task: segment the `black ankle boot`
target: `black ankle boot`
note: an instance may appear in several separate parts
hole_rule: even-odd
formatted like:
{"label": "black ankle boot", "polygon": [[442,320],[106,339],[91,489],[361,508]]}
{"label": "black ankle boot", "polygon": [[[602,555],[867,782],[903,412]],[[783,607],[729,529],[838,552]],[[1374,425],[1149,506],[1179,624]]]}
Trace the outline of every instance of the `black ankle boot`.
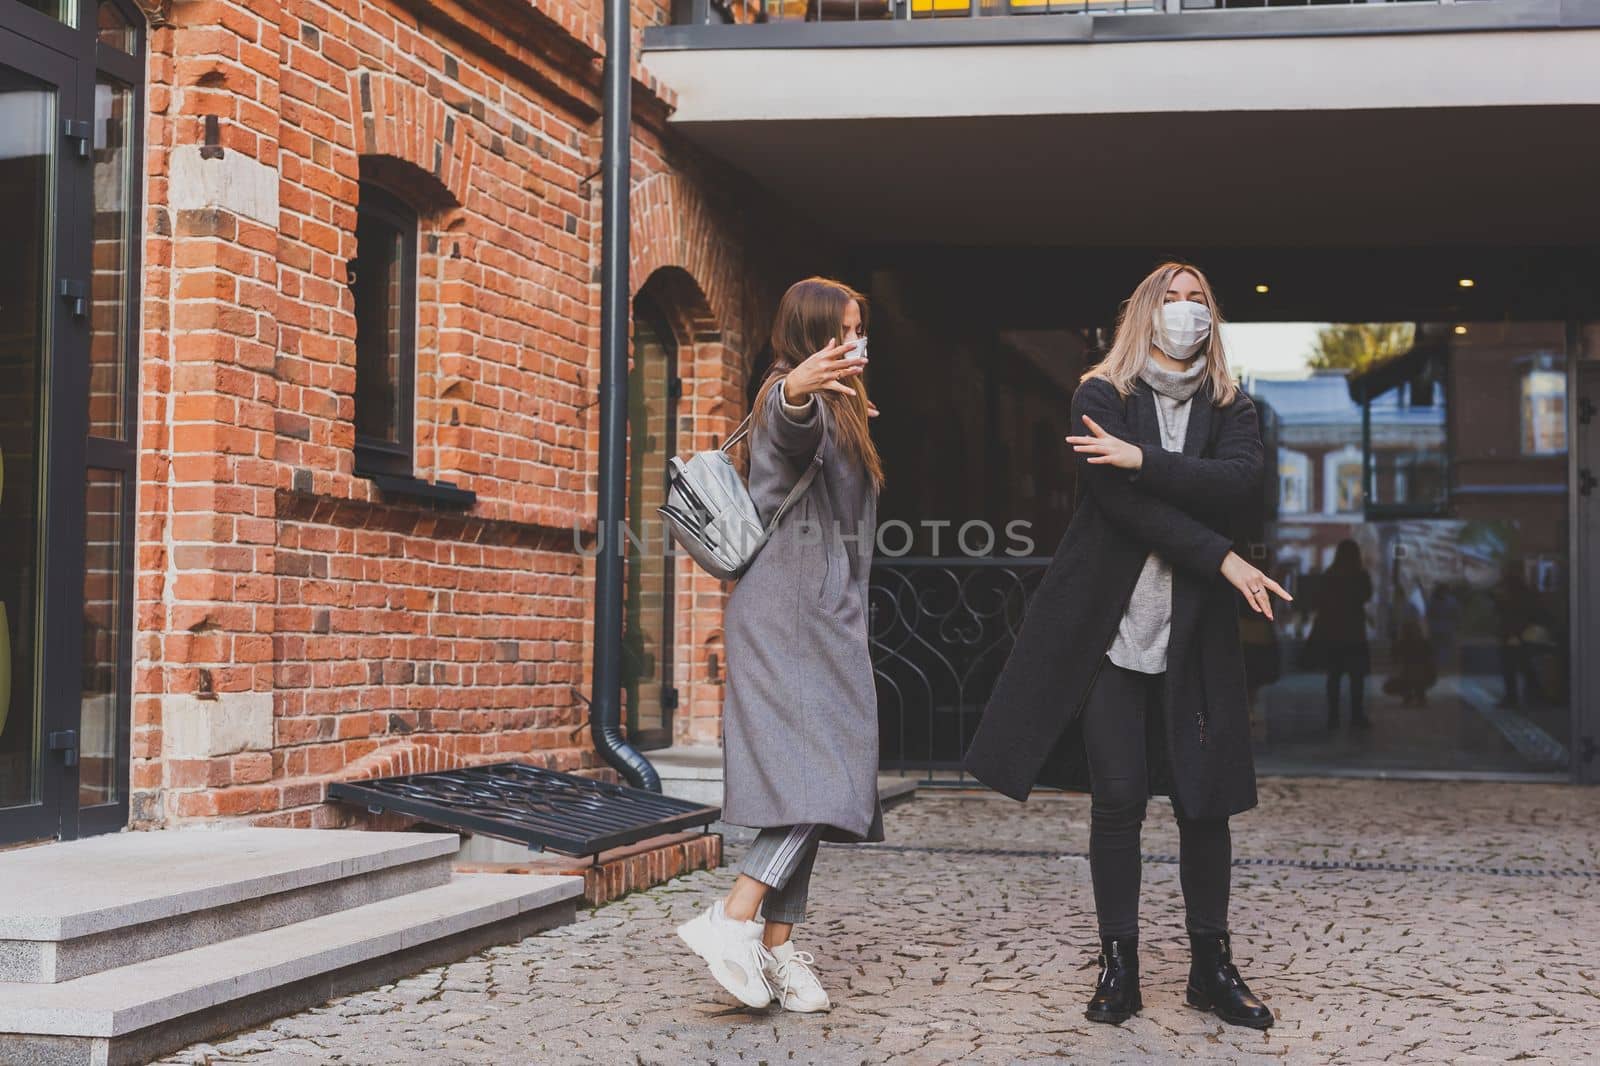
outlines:
{"label": "black ankle boot", "polygon": [[1268,1029],[1274,1022],[1274,1015],[1249,989],[1232,961],[1229,934],[1212,934],[1200,936],[1190,934],[1192,961],[1186,996],[1188,1006],[1211,1012],[1227,1023],[1257,1029]]}
{"label": "black ankle boot", "polygon": [[1096,990],[1086,1009],[1087,1020],[1119,1025],[1142,1009],[1137,951],[1138,937],[1121,938],[1102,938],[1102,949],[1099,959],[1101,968]]}

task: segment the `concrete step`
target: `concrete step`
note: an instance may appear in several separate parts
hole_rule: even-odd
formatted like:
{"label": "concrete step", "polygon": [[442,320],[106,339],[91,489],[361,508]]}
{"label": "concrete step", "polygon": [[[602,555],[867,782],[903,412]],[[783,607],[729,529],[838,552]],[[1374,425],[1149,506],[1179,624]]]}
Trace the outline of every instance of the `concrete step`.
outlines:
{"label": "concrete step", "polygon": [[453,834],[393,833],[248,828],[216,831],[124,833],[0,854],[0,981],[50,983],[67,981],[446,884],[459,839]]}
{"label": "concrete step", "polygon": [[583,881],[576,877],[481,874],[456,876],[446,884],[288,925],[55,984],[0,983],[0,1046],[7,1050],[3,1060],[45,1064],[115,1064],[145,1061],[175,1049],[297,1010],[351,990],[369,988],[408,973],[573,920]]}
{"label": "concrete step", "polygon": [[[722,806],[724,798],[722,751],[721,747],[706,745],[681,745],[645,752],[646,756],[658,770],[664,795],[712,806]],[[917,779],[882,773],[878,779],[880,803],[886,809],[914,798],[917,788]]]}

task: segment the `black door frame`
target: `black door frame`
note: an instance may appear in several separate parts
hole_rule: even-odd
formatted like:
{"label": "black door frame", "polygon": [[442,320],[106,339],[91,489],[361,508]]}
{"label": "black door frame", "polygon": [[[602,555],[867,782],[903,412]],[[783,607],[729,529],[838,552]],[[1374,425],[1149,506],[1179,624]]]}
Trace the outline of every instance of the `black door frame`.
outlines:
{"label": "black door frame", "polygon": [[1600,630],[1600,522],[1587,521],[1600,503],[1600,385],[1600,352],[1585,350],[1584,320],[1575,317],[1569,324],[1568,365],[1569,472],[1570,592],[1570,638],[1571,776],[1579,784],[1600,784],[1600,666],[1580,649],[1590,646]]}
{"label": "black door frame", "polygon": [[78,775],[67,759],[49,750],[50,737],[77,728],[71,673],[77,657],[73,620],[77,612],[60,606],[71,603],[73,570],[81,574],[81,533],[74,537],[73,526],[81,523],[81,511],[64,489],[71,471],[83,469],[82,435],[87,414],[76,415],[68,400],[78,366],[87,360],[87,320],[74,318],[65,300],[56,295],[59,278],[83,278],[85,263],[76,231],[85,170],[62,134],[64,121],[82,118],[76,60],[15,31],[14,24],[48,18],[30,9],[0,10],[0,64],[56,90],[55,149],[50,228],[40,282],[46,293],[43,352],[38,370],[37,484],[39,525],[31,533],[36,539],[37,582],[32,617],[15,619],[16,625],[33,627],[33,706],[13,706],[11,714],[34,717],[35,803],[0,810],[0,841],[39,839],[62,835],[68,797],[75,794]]}
{"label": "black door frame", "polygon": [[[142,294],[142,202],[145,24],[141,11],[126,0],[112,0],[136,35],[132,56],[99,42],[97,0],[80,0],[76,27],[9,0],[0,0],[0,64],[57,88],[53,226],[45,280],[49,293],[48,333],[40,379],[40,575],[35,616],[35,706],[20,711],[35,714],[39,803],[0,810],[0,844],[116,831],[128,824],[131,747],[132,636],[136,516],[139,307]],[[130,169],[124,221],[126,300],[123,316],[122,440],[89,436],[90,344],[94,225],[94,144],[97,79],[103,73],[129,86],[133,106],[128,117]],[[117,716],[113,742],[117,801],[80,810],[78,748],[81,741],[85,555],[85,494],[90,467],[122,474],[119,545]]]}

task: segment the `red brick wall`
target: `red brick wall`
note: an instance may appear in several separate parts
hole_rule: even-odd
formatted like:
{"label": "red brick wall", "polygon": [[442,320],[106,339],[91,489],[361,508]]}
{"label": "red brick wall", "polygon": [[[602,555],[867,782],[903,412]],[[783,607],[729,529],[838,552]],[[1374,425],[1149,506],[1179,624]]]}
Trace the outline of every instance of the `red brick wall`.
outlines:
{"label": "red brick wall", "polygon": [[[415,740],[468,762],[517,757],[572,770],[598,767],[585,728],[592,563],[574,550],[574,530],[593,534],[598,326],[599,3],[188,0],[157,9],[151,36],[133,771],[135,824],[246,814],[305,825],[334,817],[320,808],[326,783],[386,744]],[[637,86],[632,283],[669,286],[678,318],[683,396],[679,451],[706,446],[742,417],[745,353],[789,267],[749,248],[788,247],[783,211],[671,135],[664,120],[671,101],[650,84]],[[465,514],[384,497],[353,471],[354,318],[347,282],[361,176],[375,176],[404,196],[420,214],[415,476],[471,488],[479,502]],[[680,566],[678,579],[679,738],[716,740],[722,588]],[[195,167],[228,175],[224,191],[201,195]],[[636,20],[660,20],[664,4],[636,5]]]}

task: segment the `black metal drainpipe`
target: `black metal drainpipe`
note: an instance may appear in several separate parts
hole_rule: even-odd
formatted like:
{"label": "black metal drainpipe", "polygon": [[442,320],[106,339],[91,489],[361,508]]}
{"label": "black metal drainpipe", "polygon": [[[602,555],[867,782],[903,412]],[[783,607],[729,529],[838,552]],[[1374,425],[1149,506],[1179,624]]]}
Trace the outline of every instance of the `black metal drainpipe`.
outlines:
{"label": "black metal drainpipe", "polygon": [[630,8],[628,0],[605,0],[604,28],[605,38],[602,156],[600,439],[597,519],[601,548],[596,557],[593,682],[589,727],[598,753],[634,786],[661,792],[660,777],[649,761],[626,741],[621,730],[621,654],[623,630],[623,587],[622,524],[625,519],[628,327],[630,294],[629,255],[630,130],[631,116]]}

